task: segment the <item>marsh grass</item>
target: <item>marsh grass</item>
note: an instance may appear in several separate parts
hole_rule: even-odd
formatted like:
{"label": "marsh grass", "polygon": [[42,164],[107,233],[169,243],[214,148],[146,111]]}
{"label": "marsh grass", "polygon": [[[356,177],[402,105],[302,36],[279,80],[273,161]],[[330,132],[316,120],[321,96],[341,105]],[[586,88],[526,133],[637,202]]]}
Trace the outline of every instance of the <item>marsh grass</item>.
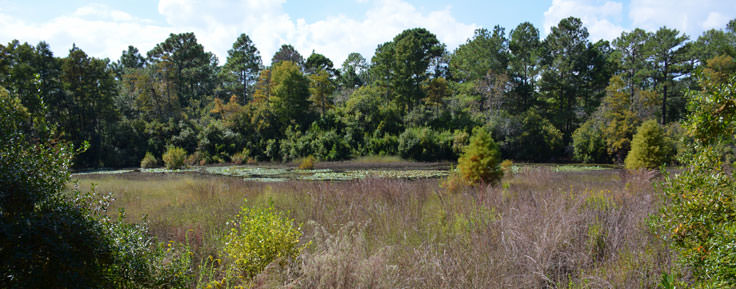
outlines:
{"label": "marsh grass", "polygon": [[[504,178],[501,185],[468,187],[451,195],[439,187],[440,179],[403,180],[370,178],[339,182],[289,181],[274,183],[251,182],[231,177],[177,174],[167,175],[130,174],[113,176],[78,176],[82,185],[97,183],[97,191],[112,191],[117,199],[112,205],[125,209],[131,221],[140,221],[145,214],[154,234],[163,240],[183,241],[189,238],[197,259],[218,258],[228,229],[225,222],[234,216],[246,197],[248,206],[266,207],[271,203],[301,224],[304,243],[311,241],[312,245],[286,268],[269,267],[248,286],[259,288],[557,288],[655,288],[662,273],[672,269],[671,254],[666,245],[650,232],[645,220],[662,205],[651,181],[657,175],[644,171],[628,173],[615,169],[558,171],[550,167],[522,167],[513,176]],[[192,279],[204,284],[219,275],[209,268],[205,274]]]}

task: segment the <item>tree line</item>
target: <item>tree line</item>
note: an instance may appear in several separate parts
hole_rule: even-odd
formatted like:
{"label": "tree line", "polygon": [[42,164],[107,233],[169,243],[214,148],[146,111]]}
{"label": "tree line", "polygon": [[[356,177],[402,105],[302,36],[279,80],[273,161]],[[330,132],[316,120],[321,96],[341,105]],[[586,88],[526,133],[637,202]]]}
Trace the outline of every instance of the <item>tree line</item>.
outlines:
{"label": "tree line", "polygon": [[578,18],[563,18],[544,39],[531,23],[523,22],[508,32],[501,26],[477,29],[472,37],[452,52],[429,31],[422,28],[406,29],[388,42],[379,44],[370,60],[357,53],[351,53],[340,67],[314,50],[306,59],[292,45],[284,44],[271,58],[271,66],[265,66],[259,51],[247,35],[242,33],[234,42],[223,65],[198,42],[194,33],[172,34],[145,54],[130,45],[116,61],[91,57],[75,45],[64,58],[55,57],[45,41],[34,46],[15,40],[0,48],[0,85],[18,98],[31,115],[58,124],[62,138],[87,150],[77,156],[75,164],[79,168],[137,166],[147,152],[159,158],[170,146],[185,149],[190,164],[257,161],[284,161],[311,155],[321,160],[338,160],[367,155],[396,155],[420,161],[456,159],[475,127],[485,127],[499,145],[503,158],[539,162],[550,161],[623,162],[639,124],[654,119],[673,136],[679,133],[677,122],[687,113],[688,89],[698,89],[698,74],[723,75],[736,71],[736,19],[722,29],[710,29],[695,39],[667,26],[651,32],[640,29],[625,32],[613,41],[591,42],[586,28]]}

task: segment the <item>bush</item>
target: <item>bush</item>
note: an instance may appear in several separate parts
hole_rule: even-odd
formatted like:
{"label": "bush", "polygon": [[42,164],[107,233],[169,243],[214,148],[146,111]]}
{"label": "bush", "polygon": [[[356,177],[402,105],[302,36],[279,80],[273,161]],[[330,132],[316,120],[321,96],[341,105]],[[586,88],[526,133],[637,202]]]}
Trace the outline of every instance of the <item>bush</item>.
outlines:
{"label": "bush", "polygon": [[189,166],[193,166],[200,165],[202,161],[206,162],[203,158],[202,153],[198,151],[195,151],[195,152],[191,154],[188,156],[187,157],[185,161],[185,164]]}
{"label": "bush", "polygon": [[563,133],[558,129],[547,119],[542,116],[534,110],[531,109],[521,115],[521,128],[518,135],[510,136],[507,140],[507,146],[511,146],[511,151],[513,158],[517,160],[538,161],[550,161],[562,155],[563,141]]}
{"label": "bush", "polygon": [[431,161],[451,159],[456,155],[452,152],[453,138],[452,133],[448,131],[440,132],[435,131],[427,127],[419,128],[407,128],[399,137],[399,141],[398,150],[401,157],[407,159],[411,159],[421,161]]}
{"label": "bush", "polygon": [[513,173],[513,161],[507,159],[503,161],[502,161],[500,165],[504,175],[512,175]]}
{"label": "bush", "polygon": [[299,227],[295,226],[293,220],[276,210],[272,205],[265,209],[242,207],[240,212],[230,223],[234,226],[226,238],[226,243],[224,249],[225,254],[233,260],[236,272],[246,280],[250,280],[272,262],[277,261],[282,265],[290,259],[296,258],[307,245],[299,246],[299,240],[302,234]]}
{"label": "bush", "polygon": [[585,163],[606,163],[611,162],[607,152],[605,139],[603,137],[602,131],[598,123],[594,120],[587,120],[582,126],[575,130],[572,136],[573,142],[573,157],[578,161]]}
{"label": "bush", "polygon": [[674,154],[674,146],[672,141],[666,136],[663,128],[654,120],[650,120],[645,122],[638,128],[637,132],[632,141],[632,148],[625,160],[625,166],[627,169],[652,168],[656,168],[668,162],[670,162]]}
{"label": "bush", "polygon": [[66,142],[55,139],[53,126],[49,126],[42,117],[44,112],[32,118],[17,98],[9,97],[7,92],[0,86],[0,233],[0,283],[2,288],[186,288],[190,261],[188,252],[182,255],[160,250],[143,225],[128,224],[121,219],[111,219],[107,210],[112,196],[75,191],[68,192],[66,186],[70,178],[69,168],[75,149]]}
{"label": "bush", "polygon": [[199,133],[198,138],[197,151],[200,151],[207,161],[209,163],[224,163],[228,158],[228,156],[236,152],[237,143],[240,135],[227,128],[220,121],[216,121],[211,123]]}
{"label": "bush", "polygon": [[723,162],[724,156],[719,147],[725,143],[733,142],[736,134],[736,93],[736,74],[722,83],[712,83],[712,79],[700,79],[703,91],[691,92],[689,105],[692,110],[687,121],[688,134],[694,138],[680,160],[685,169],[678,174],[666,176],[663,188],[666,204],[661,210],[660,218],[656,220],[660,227],[661,236],[672,241],[672,246],[677,252],[681,261],[690,269],[695,280],[694,288],[736,288],[736,214],[736,176],[731,168]]}
{"label": "bush", "polygon": [[489,132],[482,128],[478,127],[473,130],[472,136],[470,140],[470,144],[465,147],[463,152],[458,161],[458,172],[463,180],[471,184],[484,183],[495,184],[502,178],[503,172],[499,165],[501,157],[498,147]]}
{"label": "bush", "polygon": [[302,159],[298,167],[300,169],[306,170],[310,170],[314,168],[314,164],[315,160],[313,156],[310,155]]}
{"label": "bush", "polygon": [[164,164],[167,169],[179,169],[185,167],[185,160],[187,159],[187,155],[186,151],[182,148],[178,147],[170,146],[167,150],[162,157]]}
{"label": "bush", "polygon": [[142,168],[154,168],[159,166],[159,163],[155,156],[151,153],[147,151],[144,157],[141,161],[140,166]]}
{"label": "bush", "polygon": [[384,134],[380,137],[376,131],[373,136],[365,136],[365,145],[363,153],[369,155],[394,155],[398,153],[399,139],[396,135]]}
{"label": "bush", "polygon": [[241,152],[235,153],[231,158],[231,162],[235,164],[242,164],[248,161],[250,157],[250,151],[246,148],[244,148]]}

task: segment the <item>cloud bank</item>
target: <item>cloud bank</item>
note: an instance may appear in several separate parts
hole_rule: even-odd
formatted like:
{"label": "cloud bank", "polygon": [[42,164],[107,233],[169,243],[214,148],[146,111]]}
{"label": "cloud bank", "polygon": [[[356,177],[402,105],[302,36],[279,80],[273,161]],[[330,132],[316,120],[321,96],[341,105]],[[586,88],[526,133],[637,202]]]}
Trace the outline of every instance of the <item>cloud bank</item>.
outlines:
{"label": "cloud bank", "polygon": [[295,19],[283,11],[284,1],[252,0],[229,1],[224,0],[197,1],[193,0],[159,0],[158,11],[165,20],[165,24],[157,24],[149,19],[141,19],[122,11],[116,10],[104,5],[94,4],[81,7],[71,14],[57,17],[42,23],[30,23],[0,12],[0,23],[4,28],[0,33],[0,39],[17,39],[33,43],[43,40],[48,41],[57,56],[65,56],[73,42],[89,54],[98,57],[106,57],[115,60],[128,45],[134,45],[145,53],[171,33],[194,32],[207,51],[213,51],[224,64],[228,50],[241,32],[249,35],[261,53],[264,63],[268,64],[271,57],[282,44],[292,44],[305,58],[313,51],[324,54],[339,66],[350,52],[359,52],[369,60],[377,45],[390,40],[404,29],[424,27],[437,35],[438,39],[453,49],[472,35],[477,26],[460,22],[454,18],[449,7],[441,10],[422,12],[409,3],[399,0],[381,0],[369,1],[370,6],[361,19],[354,19],[341,14],[327,17],[321,20],[309,23],[299,17]]}
{"label": "cloud bank", "polygon": [[619,36],[622,31],[629,31],[635,28],[640,28],[650,31],[655,31],[661,27],[665,26],[676,29],[689,35],[691,39],[697,38],[704,30],[713,29],[722,29],[736,14],[736,3],[729,1],[705,0],[698,1],[684,0],[632,0],[626,4],[621,1],[554,0],[544,15],[543,31],[547,34],[561,19],[571,16],[580,18],[589,31],[591,40],[596,41],[600,39],[611,40]]}

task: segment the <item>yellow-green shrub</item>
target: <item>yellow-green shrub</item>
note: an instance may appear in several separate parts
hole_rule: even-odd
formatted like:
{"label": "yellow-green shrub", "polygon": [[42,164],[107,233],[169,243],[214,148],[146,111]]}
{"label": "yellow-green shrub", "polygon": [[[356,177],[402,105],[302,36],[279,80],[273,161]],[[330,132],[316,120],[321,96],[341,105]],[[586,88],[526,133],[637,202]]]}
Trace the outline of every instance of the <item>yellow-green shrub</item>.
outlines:
{"label": "yellow-green shrub", "polygon": [[140,166],[142,168],[154,168],[159,166],[159,163],[155,156],[151,153],[147,151],[144,157],[141,161]]}
{"label": "yellow-green shrub", "polygon": [[306,246],[299,246],[299,240],[302,234],[298,227],[294,225],[294,221],[275,209],[271,206],[267,208],[249,208],[243,205],[240,212],[230,223],[234,226],[226,238],[226,243],[224,249],[225,254],[233,260],[234,268],[240,276],[248,280],[254,277],[272,262],[279,261],[282,265],[289,259],[297,257]]}
{"label": "yellow-green shrub", "polygon": [[250,155],[250,151],[246,148],[245,148],[240,152],[236,153],[232,155],[231,160],[232,163],[237,164],[241,164],[247,161]]}
{"label": "yellow-green shrub", "polygon": [[643,123],[638,129],[632,140],[632,147],[624,162],[627,169],[652,168],[656,168],[663,164],[670,162],[674,154],[674,146],[671,140],[666,136],[663,128],[654,120],[650,120]]}
{"label": "yellow-green shrub", "polygon": [[513,161],[507,159],[503,161],[502,161],[500,165],[504,175],[512,175],[513,173]]}
{"label": "yellow-green shrub", "polygon": [[489,132],[482,128],[476,127],[473,132],[470,142],[463,150],[463,152],[458,161],[458,172],[464,181],[472,184],[484,182],[483,183],[495,184],[502,178],[503,172],[499,165],[501,157],[498,146],[494,141]]}
{"label": "yellow-green shrub", "polygon": [[181,168],[185,166],[185,161],[187,157],[187,152],[182,148],[173,146],[169,146],[167,150],[162,157],[164,164],[167,169],[177,169]]}
{"label": "yellow-green shrub", "polygon": [[310,155],[302,159],[300,163],[298,168],[301,169],[306,170],[313,169],[315,160],[313,156]]}

